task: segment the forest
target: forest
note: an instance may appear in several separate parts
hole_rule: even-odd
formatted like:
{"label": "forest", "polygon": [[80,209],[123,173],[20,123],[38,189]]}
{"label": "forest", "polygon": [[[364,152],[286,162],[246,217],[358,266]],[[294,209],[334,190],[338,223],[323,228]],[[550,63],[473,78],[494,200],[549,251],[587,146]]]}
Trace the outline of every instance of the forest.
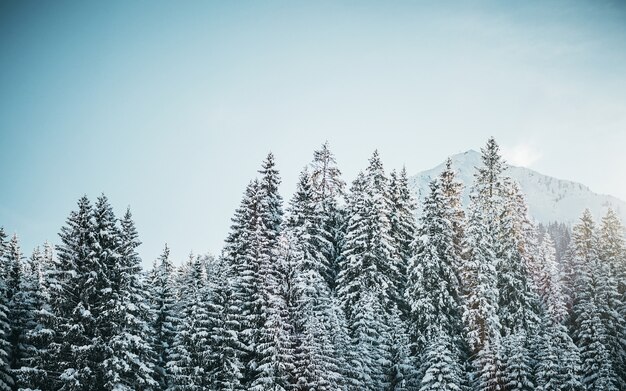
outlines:
{"label": "forest", "polygon": [[18,236],[0,232],[0,391],[28,390],[97,391],[148,390],[183,391],[226,390],[279,391],[384,390],[611,391],[626,390],[626,247],[622,223],[613,210],[595,217],[586,209],[573,227],[558,223],[543,226],[534,222],[518,184],[509,178],[497,142],[491,137],[481,150],[483,164],[476,169],[469,207],[462,208],[461,185],[449,160],[445,170],[430,182],[430,194],[417,206],[405,169],[386,172],[378,152],[373,152],[366,168],[348,186],[327,143],[314,152],[312,162],[301,172],[295,193],[286,203],[279,192],[281,178],[274,155],[268,154],[254,179],[247,184],[220,255],[192,255],[185,261],[171,259],[167,245],[149,270],[144,270],[137,249],[141,241],[130,210],[117,215],[104,194],[94,201],[83,195],[59,232],[57,244],[45,243],[28,257],[21,250]]}

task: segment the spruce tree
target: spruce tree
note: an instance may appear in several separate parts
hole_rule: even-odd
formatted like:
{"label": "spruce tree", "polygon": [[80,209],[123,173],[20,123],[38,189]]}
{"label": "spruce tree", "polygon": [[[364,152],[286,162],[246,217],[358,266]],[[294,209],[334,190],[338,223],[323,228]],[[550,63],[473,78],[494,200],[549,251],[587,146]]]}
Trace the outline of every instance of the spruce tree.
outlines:
{"label": "spruce tree", "polygon": [[[450,217],[456,211],[448,205],[449,200],[443,192],[441,183],[444,179],[440,177],[430,182],[430,192],[424,201],[424,206],[417,237],[415,241],[415,253],[410,262],[406,299],[410,307],[409,323],[411,328],[413,354],[421,371],[420,377],[427,376],[427,368],[439,368],[435,356],[428,355],[443,349],[450,352],[451,357],[440,358],[448,364],[453,361],[455,366],[461,367],[462,337],[462,306],[459,277],[457,267],[460,263],[459,256],[454,244],[455,230]],[[430,343],[439,337],[435,346]],[[441,334],[445,334],[447,338],[441,338]],[[460,387],[461,383],[457,381],[456,386]],[[444,342],[448,346],[441,346]],[[431,351],[426,351],[427,346]]]}
{"label": "spruce tree", "polygon": [[330,151],[328,142],[325,142],[319,150],[314,151],[313,160],[310,164],[310,184],[313,209],[318,219],[316,224],[324,241],[324,245],[320,249],[325,269],[322,274],[330,288],[334,289],[336,276],[338,272],[338,264],[342,249],[343,231],[344,218],[339,204],[340,198],[344,196],[345,183],[341,177],[341,172],[338,167],[334,154]]}
{"label": "spruce tree", "polygon": [[211,364],[210,360],[212,356],[211,351],[212,347],[210,339],[211,324],[207,306],[208,296],[207,282],[204,268],[199,259],[195,257],[188,272],[184,279],[184,290],[182,294],[181,319],[175,338],[170,360],[167,364],[167,368],[172,377],[168,390],[175,391],[198,391],[207,389],[211,386],[210,376]]}
{"label": "spruce tree", "polygon": [[403,319],[408,315],[409,309],[404,297],[404,290],[406,286],[408,265],[413,254],[412,244],[416,233],[416,222],[415,218],[416,204],[409,188],[406,170],[404,167],[399,173],[392,171],[390,175],[389,191],[390,205],[391,210],[390,219],[390,234],[394,248],[394,254],[398,259],[398,273],[397,277],[398,281],[398,305],[403,314]]}
{"label": "spruce tree", "polygon": [[11,327],[9,322],[8,291],[7,281],[9,268],[5,260],[6,244],[6,235],[3,228],[0,226],[0,260],[1,264],[0,271],[0,390],[5,391],[10,391],[14,383],[11,372],[10,366],[11,344],[10,340],[11,336]]}
{"label": "spruce tree", "polygon": [[608,343],[614,367],[620,375],[620,389],[626,389],[626,242],[624,238],[624,228],[619,218],[610,207],[602,219],[599,234],[599,257],[602,263],[608,264],[605,298],[608,302],[607,310],[609,310],[605,315],[609,336]]}
{"label": "spruce tree", "polygon": [[504,164],[499,154],[499,148],[494,139],[490,138],[485,148],[481,149],[483,166],[478,167],[471,193],[468,220],[465,235],[465,246],[467,253],[462,272],[465,308],[463,316],[469,348],[474,358],[473,363],[475,372],[472,376],[478,389],[503,389],[505,380],[501,378],[502,365],[501,328],[499,304],[498,277],[497,271],[499,266],[498,251],[499,218],[503,209],[503,178]]}
{"label": "spruce tree", "polygon": [[610,345],[610,316],[611,310],[607,298],[613,288],[610,284],[609,267],[599,259],[598,248],[598,239],[594,221],[589,211],[585,210],[579,223],[574,227],[572,243],[573,264],[577,266],[576,281],[576,295],[574,299],[572,313],[573,313],[572,328],[574,340],[580,351],[582,380],[583,386],[588,390],[617,390],[619,386],[618,370],[615,366]]}
{"label": "spruce tree", "polygon": [[135,249],[141,244],[129,209],[128,208],[120,223],[117,254],[117,260],[109,265],[108,276],[110,283],[110,298],[105,305],[107,322],[111,322],[110,337],[105,343],[105,359],[102,364],[106,389],[125,390],[150,390],[158,384],[153,378],[154,374],[155,356],[149,339],[153,334],[153,330],[149,324],[150,311],[141,274],[141,261]]}
{"label": "spruce tree", "polygon": [[292,271],[290,275],[291,284],[289,299],[294,321],[294,330],[296,338],[295,356],[296,362],[296,389],[334,390],[339,388],[342,366],[342,357],[333,342],[340,330],[336,330],[331,322],[337,309],[333,307],[332,294],[327,280],[323,276],[327,259],[324,251],[328,242],[324,233],[319,231],[319,210],[315,205],[310,178],[306,169],[301,175],[295,195],[290,204],[287,230],[283,236],[281,254],[283,261],[291,265]]}
{"label": "spruce tree", "polygon": [[23,324],[23,330],[19,337],[19,341],[21,348],[21,355],[18,362],[19,368],[16,372],[16,383],[18,389],[51,390],[49,380],[52,375],[49,371],[52,366],[53,357],[50,355],[49,346],[54,339],[54,332],[51,327],[53,321],[46,284],[46,275],[51,262],[52,252],[50,245],[46,243],[43,254],[37,247],[33,252],[32,256],[24,266],[24,277],[21,282],[18,294]]}
{"label": "spruce tree", "polygon": [[51,345],[56,365],[55,372],[59,376],[51,380],[55,384],[54,388],[66,391],[78,391],[97,390],[102,383],[97,369],[102,358],[98,341],[97,326],[97,314],[93,312],[100,301],[101,278],[103,273],[103,268],[95,254],[100,250],[96,237],[94,211],[87,197],[83,196],[78,202],[78,209],[70,213],[65,226],[61,228],[60,236],[61,242],[57,247],[57,258],[50,276],[54,282],[51,286],[50,295],[55,318],[55,341]]}
{"label": "spruce tree", "polygon": [[153,350],[156,356],[155,371],[155,379],[159,385],[158,389],[165,390],[171,383],[171,377],[167,370],[167,364],[170,360],[172,352],[178,319],[178,314],[176,310],[175,294],[174,290],[173,279],[174,266],[169,258],[170,250],[166,244],[163,252],[155,262],[153,268],[149,275],[149,284],[152,318],[152,324],[151,328],[155,333],[153,341],[154,345]]}

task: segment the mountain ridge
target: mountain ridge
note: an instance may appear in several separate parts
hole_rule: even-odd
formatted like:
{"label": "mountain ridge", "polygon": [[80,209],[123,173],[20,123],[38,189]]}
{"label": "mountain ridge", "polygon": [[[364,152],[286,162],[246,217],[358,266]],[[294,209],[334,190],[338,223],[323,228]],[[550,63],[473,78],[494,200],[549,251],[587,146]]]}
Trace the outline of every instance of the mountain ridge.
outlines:
{"label": "mountain ridge", "polygon": [[[530,215],[538,222],[546,224],[554,221],[569,224],[576,223],[581,215],[585,208],[589,208],[596,219],[600,219],[605,213],[609,206],[614,209],[622,221],[626,221],[626,202],[612,195],[595,193],[587,186],[578,182],[558,178],[542,174],[535,170],[524,167],[514,166],[507,163],[505,174],[518,182],[527,200]],[[469,204],[469,190],[472,184],[475,167],[481,166],[481,154],[471,148],[470,150],[450,156],[452,167],[457,174],[457,178],[464,186],[462,198],[464,207]],[[428,170],[422,171],[409,178],[409,185],[420,203],[428,193],[428,183],[444,169],[446,161]]]}

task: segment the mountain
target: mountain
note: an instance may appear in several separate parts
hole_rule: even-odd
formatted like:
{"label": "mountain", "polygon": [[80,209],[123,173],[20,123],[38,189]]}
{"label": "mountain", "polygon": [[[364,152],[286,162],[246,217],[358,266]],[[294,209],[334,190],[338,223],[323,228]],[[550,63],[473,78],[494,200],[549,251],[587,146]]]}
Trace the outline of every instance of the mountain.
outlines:
{"label": "mountain", "polygon": [[[518,182],[525,194],[531,216],[539,222],[546,223],[556,221],[571,224],[577,222],[584,209],[588,208],[597,219],[601,218],[606,212],[607,207],[611,206],[618,214],[625,223],[626,221],[626,202],[612,196],[594,193],[585,185],[567,180],[563,180],[541,174],[531,169],[509,165],[506,174]],[[458,176],[458,180],[464,184],[463,202],[466,207],[469,202],[469,189],[473,181],[473,177],[476,167],[481,165],[481,156],[479,152],[473,150],[451,156],[452,164]],[[420,202],[428,192],[428,183],[442,171],[445,166],[445,162],[429,170],[421,172],[409,178],[409,182]]]}

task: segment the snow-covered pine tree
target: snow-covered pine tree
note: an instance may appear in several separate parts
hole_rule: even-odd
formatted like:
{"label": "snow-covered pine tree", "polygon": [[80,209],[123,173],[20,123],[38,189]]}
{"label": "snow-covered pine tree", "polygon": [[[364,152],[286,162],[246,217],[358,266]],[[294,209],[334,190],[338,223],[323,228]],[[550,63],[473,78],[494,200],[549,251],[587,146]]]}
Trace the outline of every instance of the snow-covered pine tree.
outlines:
{"label": "snow-covered pine tree", "polygon": [[572,248],[573,265],[577,266],[576,279],[576,295],[574,299],[572,311],[573,317],[571,325],[574,340],[580,351],[581,363],[582,383],[586,390],[617,390],[619,386],[619,380],[617,370],[614,366],[612,351],[609,344],[610,338],[610,325],[608,316],[611,312],[607,298],[612,290],[609,267],[599,259],[598,239],[594,221],[589,210],[585,210],[579,222],[573,229]]}
{"label": "snow-covered pine tree", "polygon": [[540,269],[538,274],[537,289],[540,295],[543,309],[542,324],[538,338],[535,374],[536,378],[536,388],[543,391],[560,390],[569,390],[573,391],[581,389],[580,376],[580,357],[578,349],[571,338],[564,323],[567,318],[566,298],[563,287],[563,276],[556,259],[555,245],[550,233],[546,232],[541,243],[539,258]]}
{"label": "snow-covered pine tree", "polygon": [[10,391],[14,383],[10,367],[11,343],[10,344],[11,328],[9,321],[8,292],[7,282],[8,278],[8,273],[9,268],[5,260],[6,244],[6,235],[3,228],[0,226],[0,316],[0,390],[5,391]]}
{"label": "snow-covered pine tree", "polygon": [[95,255],[99,250],[95,230],[94,210],[87,197],[83,196],[78,202],[78,209],[70,213],[65,226],[61,228],[60,236],[61,242],[57,247],[57,257],[50,274],[51,282],[50,288],[51,302],[55,319],[55,341],[50,345],[55,365],[54,373],[58,374],[51,380],[53,388],[67,391],[87,391],[99,389],[98,366],[101,361],[100,349],[101,345],[97,343],[97,327],[96,316],[93,312],[100,300],[99,281],[103,272],[102,267]]}
{"label": "snow-covered pine tree", "polygon": [[259,216],[258,209],[259,205],[258,198],[259,184],[258,180],[253,180],[247,186],[240,205],[232,219],[231,230],[226,240],[222,256],[228,268],[232,271],[232,275],[228,282],[232,291],[232,304],[226,308],[228,316],[232,316],[233,320],[223,326],[229,328],[228,332],[237,341],[241,343],[242,348],[239,354],[243,367],[241,382],[243,388],[248,388],[254,378],[256,365],[250,365],[256,358],[256,348],[257,332],[262,321],[260,310],[262,297],[260,289],[256,282],[258,270],[257,251],[254,242],[256,238]]}
{"label": "snow-covered pine tree", "polygon": [[[390,316],[397,310],[403,288],[398,270],[399,258],[396,254],[390,232],[391,227],[389,218],[391,211],[385,174],[378,154],[376,151],[370,160],[366,174],[360,173],[353,183],[347,199],[346,218],[346,231],[337,283],[338,296],[345,314],[353,346],[352,355],[348,359],[351,370],[347,377],[357,376],[351,383],[357,384],[365,382],[368,387],[382,387],[393,371],[402,367],[401,363],[394,363],[389,353],[397,350],[390,338]],[[381,357],[377,360],[354,357],[355,352],[362,352],[370,348],[375,349],[368,354]],[[366,304],[381,309],[377,312],[365,307]],[[365,324],[365,319],[373,319],[373,324]],[[375,344],[369,338],[378,338]]]}
{"label": "snow-covered pine tree", "polygon": [[210,333],[212,349],[210,361],[212,365],[209,376],[213,389],[219,391],[243,391],[244,389],[241,383],[244,368],[241,358],[241,352],[246,348],[239,340],[239,334],[235,331],[239,330],[239,309],[233,306],[234,300],[233,293],[230,288],[233,275],[229,265],[220,256],[213,268],[214,274],[212,278],[213,282],[210,286],[211,293],[207,303],[208,314],[211,325]]}
{"label": "snow-covered pine tree", "polygon": [[22,355],[20,343],[20,337],[23,333],[27,322],[27,318],[30,314],[28,310],[28,304],[24,302],[25,297],[19,294],[23,278],[23,265],[24,257],[21,250],[18,236],[14,233],[6,246],[4,257],[4,263],[7,268],[6,273],[6,297],[8,305],[9,313],[10,336],[9,340],[11,345],[10,354],[10,365],[12,371],[16,371],[19,367],[19,363]]}
{"label": "snow-covered pine tree", "polygon": [[261,288],[261,322],[256,345],[257,360],[252,361],[256,368],[257,374],[251,384],[250,390],[281,390],[288,389],[294,374],[293,329],[289,316],[287,302],[288,293],[284,282],[287,276],[286,266],[279,255],[279,239],[282,229],[282,198],[277,190],[281,181],[275,163],[273,154],[269,153],[260,170],[261,177],[259,182],[258,199],[258,207],[259,224],[256,237],[257,259],[258,264],[257,283]]}
{"label": "snow-covered pine tree", "polygon": [[503,336],[503,357],[507,379],[507,388],[511,390],[529,390],[533,388],[532,379],[533,345],[537,342],[541,319],[540,315],[541,307],[531,270],[535,269],[537,255],[536,231],[528,215],[526,203],[518,185],[505,177],[503,189],[503,207],[499,222],[497,267],[499,300],[498,307]]}
{"label": "snow-covered pine tree", "polygon": [[499,148],[494,139],[490,137],[485,148],[481,149],[483,166],[477,168],[470,196],[470,202],[465,239],[466,258],[463,264],[462,277],[464,282],[465,304],[463,317],[470,350],[474,358],[473,363],[475,371],[472,376],[476,388],[481,390],[503,389],[505,381],[501,378],[502,352],[500,335],[501,325],[499,317],[498,264],[498,250],[499,218],[502,214],[503,204],[502,194],[504,185],[502,175],[504,164],[499,153]]}
{"label": "snow-covered pine tree", "polygon": [[399,296],[397,301],[404,320],[409,312],[409,307],[404,296],[404,291],[407,281],[407,271],[410,260],[413,254],[413,249],[412,244],[414,240],[416,232],[416,221],[415,217],[416,207],[416,203],[409,188],[406,168],[403,167],[399,173],[392,171],[390,175],[389,190],[390,206],[391,210],[390,219],[390,234],[394,247],[394,253],[398,260],[398,282]]}
{"label": "snow-covered pine tree", "polygon": [[167,389],[171,383],[171,377],[167,370],[167,364],[170,360],[171,355],[178,322],[178,314],[176,308],[174,285],[172,279],[173,278],[174,266],[169,258],[170,250],[166,244],[163,252],[155,262],[151,271],[148,277],[152,317],[152,322],[151,329],[154,330],[153,349],[156,355],[155,372],[155,379],[159,384],[158,389],[163,390]]}
{"label": "snow-covered pine tree", "polygon": [[[444,179],[440,177],[430,182],[430,193],[425,199],[417,236],[414,243],[414,254],[410,261],[406,299],[410,309],[409,322],[411,333],[413,355],[419,368],[426,368],[435,364],[431,362],[427,366],[420,361],[426,358],[425,347],[442,332],[448,336],[445,340],[451,344],[445,348],[454,355],[445,359],[455,361],[457,365],[461,365],[459,361],[463,343],[462,338],[462,315],[463,311],[457,266],[460,262],[454,243],[455,231],[450,218],[455,212],[448,204],[449,200],[443,192],[441,183]],[[432,349],[443,349],[440,345]],[[420,376],[426,376],[423,371]]]}
{"label": "snow-covered pine tree", "polygon": [[167,364],[167,369],[171,376],[171,384],[167,390],[174,391],[200,391],[208,389],[211,385],[210,374],[211,370],[212,346],[210,338],[210,332],[212,328],[208,311],[208,293],[205,269],[197,256],[192,262],[182,285],[184,289],[181,295],[181,319],[175,338],[170,360]]}
{"label": "snow-covered pine tree", "polygon": [[340,198],[344,196],[345,183],[341,177],[341,172],[338,167],[334,154],[330,151],[328,142],[325,142],[319,150],[314,151],[313,160],[310,165],[310,184],[314,211],[319,220],[317,224],[321,234],[325,241],[325,245],[320,249],[327,269],[322,275],[326,280],[330,288],[334,289],[336,276],[338,272],[338,260],[341,255],[341,246],[343,235],[344,218],[339,204]]}
{"label": "snow-covered pine tree", "polygon": [[111,357],[113,352],[108,343],[117,333],[122,321],[122,312],[117,308],[121,306],[120,287],[121,283],[118,271],[120,258],[120,230],[117,224],[117,219],[107,197],[102,193],[96,200],[94,207],[94,223],[93,232],[95,243],[92,254],[95,259],[96,268],[90,271],[92,284],[96,290],[96,294],[93,299],[91,314],[94,318],[95,335],[92,339],[94,359],[97,364],[92,370],[91,378],[94,383],[94,390],[111,388],[118,383],[118,372],[109,366]]}
{"label": "snow-covered pine tree", "polygon": [[497,238],[498,246],[498,257],[499,261],[497,265],[499,300],[499,317],[505,334],[522,331],[531,338],[540,324],[539,310],[539,302],[531,273],[531,269],[536,262],[536,246],[535,241],[536,231],[528,215],[526,203],[518,185],[508,178],[504,178],[503,209],[500,218],[500,231]]}
{"label": "snow-covered pine tree", "polygon": [[223,254],[224,260],[232,271],[233,308],[237,308],[240,314],[237,330],[232,331],[246,348],[242,355],[242,362],[244,369],[241,384],[248,389],[282,389],[286,387],[293,372],[293,359],[291,326],[287,311],[287,293],[284,285],[286,270],[278,255],[278,240],[281,232],[282,218],[282,199],[278,192],[280,178],[276,169],[273,155],[270,153],[260,169],[261,179],[252,181],[247,188],[240,207],[236,212]]}
{"label": "snow-covered pine tree", "polygon": [[[396,251],[394,239],[391,235],[391,216],[396,212],[391,204],[388,181],[378,151],[374,151],[366,170],[367,190],[368,197],[366,211],[369,239],[369,247],[368,252],[387,286],[385,290],[391,301],[397,308],[402,308],[404,297],[403,293],[405,276],[401,274],[403,261]],[[384,306],[390,309],[392,307]]]}
{"label": "snow-covered pine tree", "polygon": [[140,243],[130,210],[128,208],[120,223],[117,253],[119,255],[115,261],[108,264],[107,276],[110,286],[109,300],[104,304],[106,320],[110,322],[109,337],[105,342],[105,358],[102,363],[102,367],[106,389],[117,390],[150,390],[159,385],[154,379],[155,354],[152,348],[150,339],[154,335],[149,323],[150,309],[141,274],[141,261],[136,250]]}
{"label": "snow-covered pine tree", "polygon": [[449,157],[446,161],[444,169],[439,176],[439,184],[444,197],[448,212],[448,220],[450,221],[454,233],[453,238],[454,248],[460,263],[456,266],[459,273],[460,273],[464,251],[465,212],[463,208],[462,201],[463,184],[457,180],[457,175],[452,166],[452,161]]}
{"label": "snow-covered pine tree", "polygon": [[609,208],[606,214],[602,219],[599,234],[599,256],[601,261],[609,266],[607,283],[615,287],[613,288],[608,287],[607,297],[609,313],[605,314],[609,336],[608,343],[615,369],[620,375],[620,389],[626,389],[626,242],[624,238],[624,228],[619,218],[613,209]]}
{"label": "snow-covered pine tree", "polygon": [[419,391],[460,391],[464,382],[464,377],[463,368],[456,359],[457,355],[450,347],[454,345],[451,340],[451,336],[443,330],[439,330],[427,343],[423,353],[423,358],[420,363],[419,372],[423,374],[419,386]]}
{"label": "snow-covered pine tree", "polygon": [[32,256],[25,264],[19,292],[16,296],[20,296],[20,310],[23,327],[19,340],[21,348],[21,354],[15,376],[18,389],[23,390],[52,390],[48,381],[50,375],[48,371],[51,366],[51,358],[49,352],[49,344],[53,341],[54,333],[50,326],[53,322],[45,281],[45,277],[52,253],[51,245],[45,244],[43,254],[37,247],[33,252]]}
{"label": "snow-covered pine tree", "polygon": [[343,366],[341,353],[333,343],[336,335],[341,333],[331,322],[338,308],[333,307],[332,294],[327,280],[323,276],[327,259],[324,250],[329,242],[323,230],[320,230],[320,212],[324,212],[315,206],[310,177],[306,168],[301,175],[296,192],[290,204],[287,228],[283,235],[281,254],[282,261],[291,265],[292,272],[290,276],[291,284],[289,299],[292,308],[296,343],[295,352],[296,387],[300,390],[335,390],[340,388]]}
{"label": "snow-covered pine tree", "polygon": [[539,258],[540,269],[538,274],[537,289],[540,295],[543,309],[542,322],[537,341],[537,350],[535,374],[535,388],[543,391],[560,390],[576,391],[581,389],[580,376],[580,354],[565,325],[568,314],[564,288],[563,274],[557,262],[554,242],[550,233],[546,232],[541,243]]}
{"label": "snow-covered pine tree", "polygon": [[515,391],[531,391],[535,389],[533,382],[533,368],[534,360],[529,351],[529,339],[526,335],[524,329],[505,335],[502,339],[502,345],[504,352],[504,361],[503,365],[505,373],[504,378],[506,382],[506,390]]}

